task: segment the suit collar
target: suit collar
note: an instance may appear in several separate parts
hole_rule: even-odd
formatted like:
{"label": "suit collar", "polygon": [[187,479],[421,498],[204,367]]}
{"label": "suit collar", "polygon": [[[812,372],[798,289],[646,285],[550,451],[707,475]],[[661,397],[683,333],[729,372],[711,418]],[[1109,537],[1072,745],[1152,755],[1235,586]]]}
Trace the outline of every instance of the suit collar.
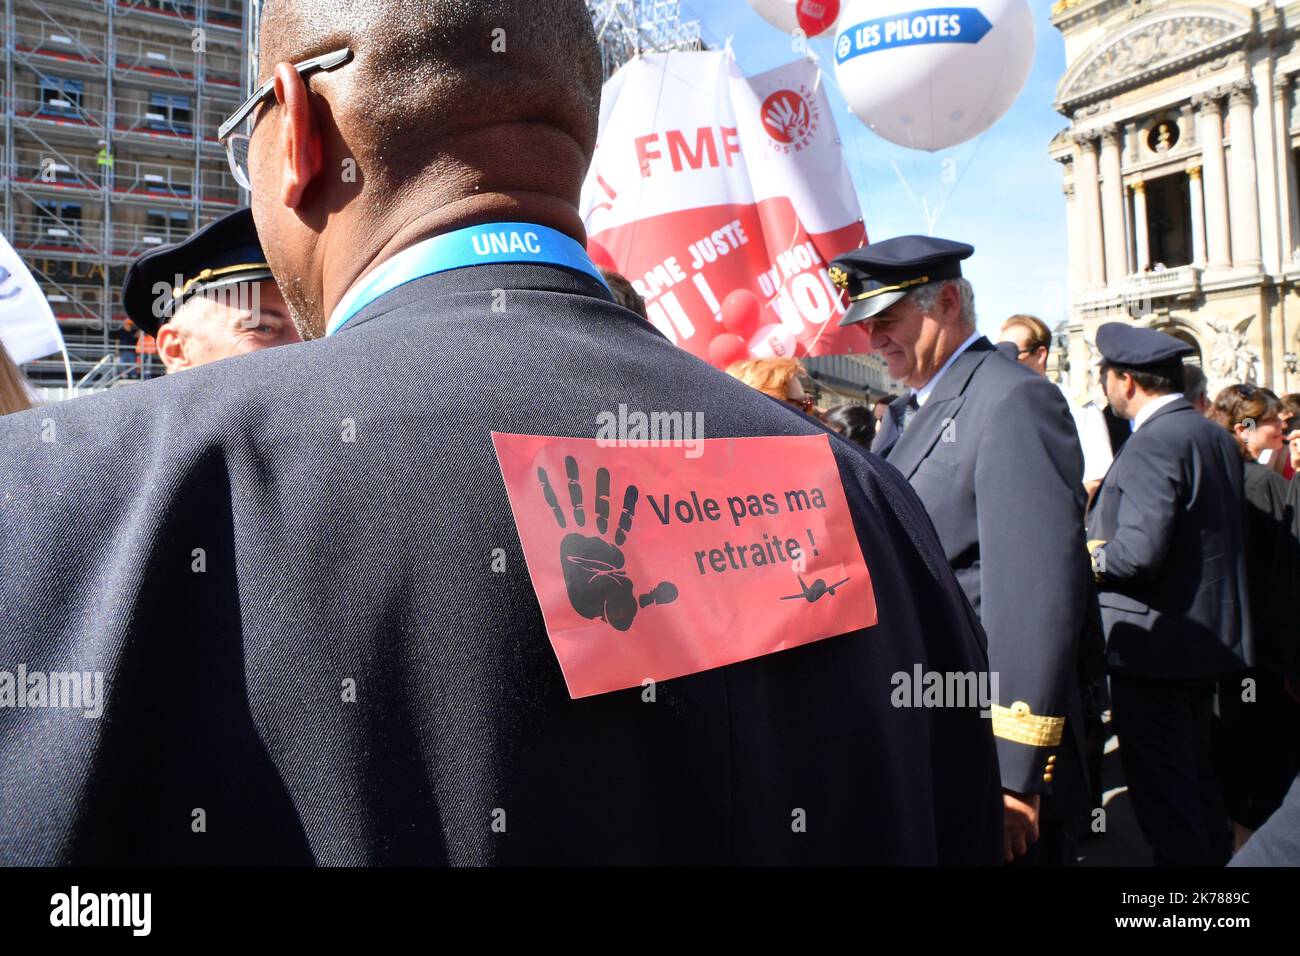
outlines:
{"label": "suit collar", "polygon": [[[1194,411],[1193,407],[1181,394],[1157,408],[1142,420],[1141,427],[1146,427],[1154,420],[1173,411],[1190,410]],[[1134,428],[1135,434],[1141,428]]]}
{"label": "suit collar", "polygon": [[890,404],[889,413],[881,423],[881,429],[872,445],[872,451],[885,457],[909,478],[942,434],[944,421],[954,416],[964,399],[964,393],[975,371],[996,349],[985,336],[980,336],[965,348],[939,378],[925,403],[913,417],[905,433],[900,434],[898,422],[907,403],[907,396],[902,396]]}
{"label": "suit collar", "polygon": [[976,369],[991,355],[996,353],[996,349],[987,338],[981,335],[964,350],[939,378],[921,411],[935,403],[950,400],[964,393]]}
{"label": "suit collar", "polygon": [[548,264],[516,263],[475,265],[424,276],[391,290],[362,309],[340,330],[340,334],[381,316],[410,305],[460,293],[518,290],[536,291],[588,296],[614,302],[611,292],[593,278],[566,268]]}
{"label": "suit collar", "polygon": [[924,405],[938,388],[944,378],[971,348],[978,342],[987,340],[977,332],[973,332],[966,340],[962,342],[954,352],[927,383],[914,391],[920,406]]}

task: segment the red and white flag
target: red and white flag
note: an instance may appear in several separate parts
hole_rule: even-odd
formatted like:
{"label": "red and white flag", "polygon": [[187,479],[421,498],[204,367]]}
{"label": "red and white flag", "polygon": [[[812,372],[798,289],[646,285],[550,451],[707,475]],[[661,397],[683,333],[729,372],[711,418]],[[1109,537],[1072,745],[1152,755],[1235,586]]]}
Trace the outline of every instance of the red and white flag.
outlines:
{"label": "red and white flag", "polygon": [[[817,84],[817,66],[805,59],[744,78],[728,51],[654,53],[630,61],[604,85],[598,147],[583,190],[582,210],[594,259],[623,273],[645,299],[650,321],[674,343],[720,366],[745,356],[846,354],[868,352],[866,334],[858,327],[837,327],[845,306],[826,272],[831,258],[865,243],[865,228],[824,89]],[[754,293],[762,307],[757,321],[723,323],[724,301],[738,289]],[[728,338],[710,353],[710,342],[725,333],[739,333],[743,343]]]}

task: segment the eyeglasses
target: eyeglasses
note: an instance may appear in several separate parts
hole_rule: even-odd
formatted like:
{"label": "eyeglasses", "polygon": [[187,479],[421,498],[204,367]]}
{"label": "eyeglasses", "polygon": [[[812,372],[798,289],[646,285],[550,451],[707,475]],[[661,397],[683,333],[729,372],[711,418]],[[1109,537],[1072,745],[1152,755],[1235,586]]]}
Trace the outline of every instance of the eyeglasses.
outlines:
{"label": "eyeglasses", "polygon": [[[232,175],[243,188],[251,191],[251,184],[248,172],[248,161],[251,132],[235,134],[234,130],[247,120],[257,106],[273,94],[275,81],[273,76],[259,87],[218,129],[218,140],[224,142]],[[349,47],[344,48],[294,64],[294,68],[300,76],[305,77],[314,70],[327,71],[346,63],[352,55]]]}

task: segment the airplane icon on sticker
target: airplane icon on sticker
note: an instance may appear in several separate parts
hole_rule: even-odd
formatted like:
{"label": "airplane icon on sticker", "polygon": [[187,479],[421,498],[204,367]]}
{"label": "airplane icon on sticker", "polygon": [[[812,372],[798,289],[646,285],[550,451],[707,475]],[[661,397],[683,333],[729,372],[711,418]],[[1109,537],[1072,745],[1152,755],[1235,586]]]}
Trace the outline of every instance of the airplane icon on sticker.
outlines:
{"label": "airplane icon on sticker", "polygon": [[803,599],[810,603],[814,603],[822,597],[826,595],[834,596],[836,589],[851,579],[845,578],[828,587],[823,579],[816,579],[810,587],[804,582],[801,576],[797,576],[801,587],[801,594],[780,597],[781,600],[794,600]]}

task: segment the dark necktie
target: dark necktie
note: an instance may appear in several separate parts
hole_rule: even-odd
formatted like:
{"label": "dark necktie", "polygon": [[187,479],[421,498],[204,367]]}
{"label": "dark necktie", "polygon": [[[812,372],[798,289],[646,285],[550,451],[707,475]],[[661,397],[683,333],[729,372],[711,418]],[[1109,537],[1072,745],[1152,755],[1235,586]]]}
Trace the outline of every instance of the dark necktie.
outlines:
{"label": "dark necktie", "polygon": [[919,404],[917,399],[916,392],[911,392],[908,397],[899,421],[899,428],[900,436],[905,430],[909,423],[919,409]]}

